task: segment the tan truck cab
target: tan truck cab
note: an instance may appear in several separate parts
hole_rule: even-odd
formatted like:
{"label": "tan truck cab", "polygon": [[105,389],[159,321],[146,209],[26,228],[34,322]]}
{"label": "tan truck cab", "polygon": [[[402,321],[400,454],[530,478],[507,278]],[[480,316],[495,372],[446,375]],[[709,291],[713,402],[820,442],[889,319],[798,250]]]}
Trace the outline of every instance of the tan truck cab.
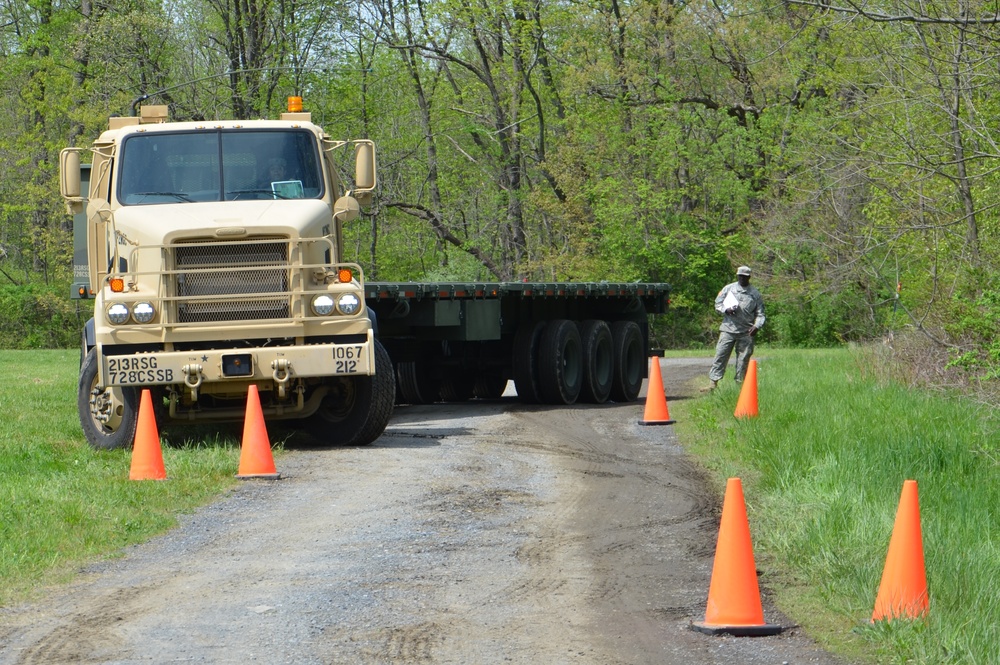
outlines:
{"label": "tan truck cab", "polygon": [[[83,332],[78,408],[87,439],[95,448],[121,448],[133,445],[140,391],[150,389],[158,418],[171,423],[243,419],[249,385],[257,385],[265,418],[296,421],[324,444],[364,445],[381,435],[391,414],[395,387],[391,362],[375,335],[375,320],[366,307],[362,267],[342,259],[342,224],[355,219],[376,188],[374,145],[368,140],[333,141],[303,112],[284,113],[280,120],[168,122],[166,106],[142,107],[139,117],[111,118],[108,129],[92,144],[88,192],[81,191],[81,148],[61,151],[61,192],[71,212],[83,212],[90,289],[95,300],[94,316]],[[354,149],[354,190],[346,191],[337,170],[338,156]]]}

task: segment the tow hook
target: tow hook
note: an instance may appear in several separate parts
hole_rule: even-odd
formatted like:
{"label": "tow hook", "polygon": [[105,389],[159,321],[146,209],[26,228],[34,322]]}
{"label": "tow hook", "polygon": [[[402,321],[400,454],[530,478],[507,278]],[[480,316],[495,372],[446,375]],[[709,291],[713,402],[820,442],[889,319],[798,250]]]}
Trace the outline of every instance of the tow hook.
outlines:
{"label": "tow hook", "polygon": [[287,389],[290,382],[290,372],[291,364],[289,360],[284,358],[281,358],[271,361],[272,373],[272,377],[278,388],[278,393],[280,398],[285,398],[287,394]]}
{"label": "tow hook", "polygon": [[188,364],[181,367],[184,374],[184,382],[191,390],[192,400],[196,401],[198,398],[198,389],[202,383],[202,365],[198,364]]}

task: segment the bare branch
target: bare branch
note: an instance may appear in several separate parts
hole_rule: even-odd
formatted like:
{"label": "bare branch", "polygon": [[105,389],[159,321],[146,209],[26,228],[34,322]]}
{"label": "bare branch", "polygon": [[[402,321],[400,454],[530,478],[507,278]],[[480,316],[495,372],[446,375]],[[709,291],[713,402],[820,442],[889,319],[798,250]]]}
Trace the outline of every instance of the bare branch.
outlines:
{"label": "bare branch", "polygon": [[908,15],[892,15],[879,12],[871,12],[865,9],[863,5],[848,1],[846,6],[836,6],[823,2],[815,2],[804,0],[784,0],[789,5],[810,7],[812,8],[863,17],[874,22],[888,23],[895,22],[901,22],[919,24],[928,24],[966,26],[983,26],[1000,24],[1000,8],[991,16],[986,16],[977,18],[967,17],[959,17],[955,18]]}
{"label": "bare branch", "polygon": [[453,234],[438,214],[426,207],[419,204],[396,201],[390,201],[383,204],[387,208],[396,208],[410,215],[428,222],[440,239],[468,253],[473,256],[494,275],[500,278],[502,275],[500,270],[490,256],[477,247],[471,246]]}

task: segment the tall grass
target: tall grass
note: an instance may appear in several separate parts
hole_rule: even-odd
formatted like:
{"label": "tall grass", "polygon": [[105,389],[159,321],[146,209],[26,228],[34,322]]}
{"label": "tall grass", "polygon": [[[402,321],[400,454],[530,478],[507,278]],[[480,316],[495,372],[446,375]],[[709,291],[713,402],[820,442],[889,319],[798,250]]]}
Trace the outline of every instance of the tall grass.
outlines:
{"label": "tall grass", "polygon": [[[679,403],[675,409],[682,440],[716,472],[720,483],[729,476],[743,477],[758,566],[769,570],[761,582],[776,592],[781,605],[826,646],[850,656],[881,663],[978,664],[1000,663],[1000,421],[992,411],[962,399],[922,392],[863,378],[853,354],[846,350],[767,352],[758,361],[758,418],[738,421],[732,416],[739,392],[730,380],[705,399]],[[871,624],[870,620],[902,487],[905,479],[917,480],[931,611],[925,620]]]}
{"label": "tall grass", "polygon": [[233,485],[239,458],[239,441],[216,438],[188,440],[177,447],[162,447],[168,481],[128,481],[131,458],[130,451],[97,452],[89,448],[83,436],[76,411],[76,388],[79,351],[0,351],[0,605],[23,599],[39,587],[68,580],[83,562],[118,552],[125,546],[138,543],[175,525],[177,514],[190,510]]}

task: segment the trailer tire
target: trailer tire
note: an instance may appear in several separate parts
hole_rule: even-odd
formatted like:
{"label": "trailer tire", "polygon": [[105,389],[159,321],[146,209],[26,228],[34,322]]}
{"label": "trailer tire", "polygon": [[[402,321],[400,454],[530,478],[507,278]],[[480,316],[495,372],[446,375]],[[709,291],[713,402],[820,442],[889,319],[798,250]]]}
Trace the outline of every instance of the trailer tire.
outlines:
{"label": "trailer tire", "polygon": [[395,386],[395,394],[394,405],[404,404],[403,390],[400,381],[398,364],[393,367]]}
{"label": "trailer tire", "polygon": [[632,321],[616,321],[611,326],[613,344],[614,368],[610,398],[616,402],[630,402],[635,401],[640,392],[645,372],[645,354],[642,333],[638,325]]}
{"label": "trailer tire", "polygon": [[440,400],[441,381],[432,377],[425,364],[417,361],[406,361],[398,363],[397,368],[398,381],[403,403],[414,404],[429,404]]}
{"label": "trailer tire", "polygon": [[446,402],[464,402],[470,400],[473,396],[476,380],[475,374],[459,370],[447,374],[441,383],[439,393],[442,400]]}
{"label": "trailer tire", "polygon": [[503,396],[509,380],[504,376],[500,375],[485,374],[487,375],[480,375],[477,379],[473,391],[474,396],[481,399],[497,399]]}
{"label": "trailer tire", "polygon": [[605,403],[611,394],[614,366],[613,337],[609,326],[604,320],[589,320],[582,323],[580,329],[582,344],[583,372],[583,382],[579,401],[597,404]]}
{"label": "trailer tire", "polygon": [[523,403],[536,404],[542,402],[538,368],[539,354],[538,350],[546,327],[546,322],[524,323],[518,329],[513,342],[512,365],[515,389],[519,398]]}
{"label": "trailer tire", "polygon": [[396,386],[390,357],[382,345],[375,340],[375,374],[371,376],[338,377],[331,393],[323,401],[316,413],[306,420],[306,428],[314,438],[326,445],[349,446],[363,446],[372,443],[384,432],[393,412]]}
{"label": "trailer tire", "polygon": [[582,343],[579,328],[573,320],[552,320],[546,327],[539,348],[538,376],[543,398],[546,403],[570,405],[577,401],[582,388],[584,372],[583,363]]}
{"label": "trailer tire", "polygon": [[139,392],[137,388],[123,387],[109,387],[102,391],[98,390],[99,374],[97,364],[97,349],[90,349],[83,358],[78,386],[78,414],[86,438],[90,446],[97,450],[127,449],[132,447],[137,427],[139,400]]}

